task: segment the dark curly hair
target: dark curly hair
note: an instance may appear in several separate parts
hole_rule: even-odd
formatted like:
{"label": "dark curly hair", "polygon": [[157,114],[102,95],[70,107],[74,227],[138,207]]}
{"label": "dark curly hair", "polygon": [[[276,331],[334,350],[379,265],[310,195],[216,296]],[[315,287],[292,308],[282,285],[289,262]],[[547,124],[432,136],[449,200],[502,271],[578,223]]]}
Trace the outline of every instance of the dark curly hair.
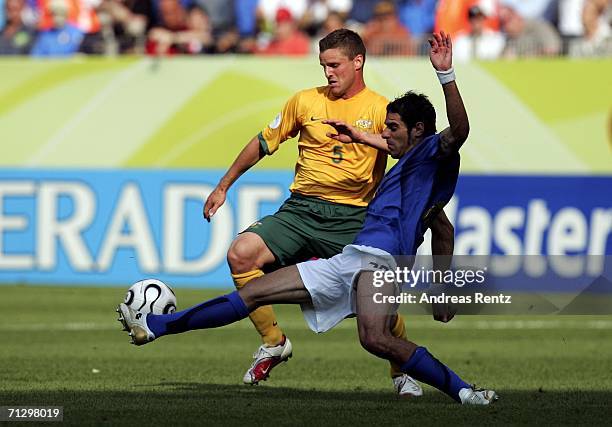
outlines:
{"label": "dark curly hair", "polygon": [[414,128],[417,122],[423,122],[424,126],[424,137],[436,134],[436,114],[435,109],[426,95],[409,91],[397,98],[387,105],[387,113],[397,113],[401,118],[408,129]]}

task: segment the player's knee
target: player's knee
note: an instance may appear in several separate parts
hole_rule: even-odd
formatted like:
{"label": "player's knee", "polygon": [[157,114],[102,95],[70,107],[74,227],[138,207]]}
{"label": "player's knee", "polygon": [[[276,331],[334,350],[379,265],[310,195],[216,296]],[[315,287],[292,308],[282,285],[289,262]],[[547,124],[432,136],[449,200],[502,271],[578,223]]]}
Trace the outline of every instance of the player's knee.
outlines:
{"label": "player's knee", "polygon": [[259,267],[257,264],[258,250],[256,246],[251,241],[239,239],[236,239],[231,245],[227,254],[227,261],[233,273],[245,273]]}
{"label": "player's knee", "polygon": [[359,333],[360,342],[363,348],[367,351],[371,353],[380,357],[385,357],[389,352],[389,335],[381,332],[377,333],[370,331],[364,331]]}

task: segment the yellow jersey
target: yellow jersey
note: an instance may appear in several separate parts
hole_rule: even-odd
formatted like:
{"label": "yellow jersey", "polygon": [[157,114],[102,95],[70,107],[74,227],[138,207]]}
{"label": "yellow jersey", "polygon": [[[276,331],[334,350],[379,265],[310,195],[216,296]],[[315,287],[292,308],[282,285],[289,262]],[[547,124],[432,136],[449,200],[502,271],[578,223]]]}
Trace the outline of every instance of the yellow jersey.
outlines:
{"label": "yellow jersey", "polygon": [[362,144],[344,144],[326,136],[334,128],[321,122],[325,119],[338,119],[357,127],[369,133],[379,133],[383,132],[387,102],[386,98],[366,88],[349,99],[334,99],[329,93],[329,88],[325,86],[300,91],[291,98],[276,117],[258,136],[261,145],[266,154],[271,155],[278,149],[281,143],[299,134],[298,145],[299,152],[295,170],[295,178],[289,190],[306,196],[315,197],[332,202],[357,206],[366,206],[373,196],[385,172],[387,154],[379,150]]}

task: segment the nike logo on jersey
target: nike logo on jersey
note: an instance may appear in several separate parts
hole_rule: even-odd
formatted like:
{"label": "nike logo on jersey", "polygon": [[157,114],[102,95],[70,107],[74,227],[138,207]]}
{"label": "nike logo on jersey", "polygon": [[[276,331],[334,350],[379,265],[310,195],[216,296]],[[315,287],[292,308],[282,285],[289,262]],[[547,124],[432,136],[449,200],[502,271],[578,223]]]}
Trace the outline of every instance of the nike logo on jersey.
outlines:
{"label": "nike logo on jersey", "polygon": [[323,118],[315,117],[316,116],[311,116],[311,121],[318,121],[323,120]]}

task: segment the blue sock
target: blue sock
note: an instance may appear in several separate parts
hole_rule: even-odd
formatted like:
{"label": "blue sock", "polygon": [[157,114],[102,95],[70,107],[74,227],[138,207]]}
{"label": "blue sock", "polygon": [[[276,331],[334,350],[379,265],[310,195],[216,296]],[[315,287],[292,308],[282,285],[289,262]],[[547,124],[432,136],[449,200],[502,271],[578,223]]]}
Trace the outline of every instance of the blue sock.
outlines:
{"label": "blue sock", "polygon": [[240,320],[248,316],[249,311],[236,290],[232,293],[219,297],[210,300],[185,310],[167,315],[157,315],[149,314],[146,321],[148,326],[157,338],[164,335],[181,333],[191,330],[213,328],[223,326]]}
{"label": "blue sock", "polygon": [[458,393],[463,388],[470,388],[471,386],[462,380],[458,375],[437,359],[431,355],[425,347],[418,347],[413,354],[401,367],[401,371],[406,373],[417,380],[430,385],[445,393],[460,403]]}

